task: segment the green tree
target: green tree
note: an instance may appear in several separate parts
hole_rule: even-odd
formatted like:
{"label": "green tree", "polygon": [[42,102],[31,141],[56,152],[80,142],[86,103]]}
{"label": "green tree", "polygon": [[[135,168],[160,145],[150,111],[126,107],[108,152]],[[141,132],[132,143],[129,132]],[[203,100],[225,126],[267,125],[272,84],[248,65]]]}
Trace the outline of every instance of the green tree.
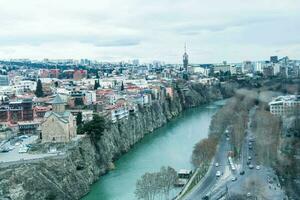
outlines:
{"label": "green tree", "polygon": [[80,112],[77,114],[76,121],[77,126],[80,126],[82,123],[82,112]]}
{"label": "green tree", "polygon": [[40,79],[38,79],[36,88],[35,95],[38,97],[43,97],[44,95],[42,85],[42,83]]}
{"label": "green tree", "polygon": [[121,88],[121,91],[124,91],[124,85],[122,80],[121,86],[120,90]]}
{"label": "green tree", "polygon": [[75,98],[74,100],[75,106],[79,106],[84,104],[83,101],[83,99],[81,98]]}
{"label": "green tree", "polygon": [[95,80],[94,89],[95,90],[97,90],[100,86],[99,80]]}
{"label": "green tree", "polygon": [[103,134],[103,130],[104,131],[106,126],[105,125],[105,119],[103,117],[96,114],[95,113],[92,120],[84,124],[81,130],[82,133],[85,133],[91,136],[91,138],[96,139],[100,139]]}
{"label": "green tree", "polygon": [[183,74],[183,79],[187,81],[189,80],[189,76],[185,71]]}

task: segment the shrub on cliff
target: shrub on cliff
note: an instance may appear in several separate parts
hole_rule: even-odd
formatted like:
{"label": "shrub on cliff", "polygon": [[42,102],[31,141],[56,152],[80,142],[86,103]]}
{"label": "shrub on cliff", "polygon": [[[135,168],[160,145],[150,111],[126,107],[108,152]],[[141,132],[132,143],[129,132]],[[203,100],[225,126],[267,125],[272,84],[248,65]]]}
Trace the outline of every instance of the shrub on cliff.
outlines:
{"label": "shrub on cliff", "polygon": [[94,139],[101,139],[99,138],[103,135],[103,131],[104,131],[106,126],[105,125],[105,119],[101,116],[95,114],[93,117],[93,120],[90,121],[84,124],[82,128],[80,130],[81,133],[85,133],[89,135]]}
{"label": "shrub on cliff", "polygon": [[79,126],[83,123],[82,118],[82,112],[79,112],[76,117],[76,125]]}

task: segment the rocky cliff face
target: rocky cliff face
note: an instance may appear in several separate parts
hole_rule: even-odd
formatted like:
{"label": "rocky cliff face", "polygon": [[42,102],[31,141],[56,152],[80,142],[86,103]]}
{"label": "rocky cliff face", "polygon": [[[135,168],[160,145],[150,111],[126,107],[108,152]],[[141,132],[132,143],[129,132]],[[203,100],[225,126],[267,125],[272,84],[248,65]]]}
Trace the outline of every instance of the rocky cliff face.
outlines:
{"label": "rocky cliff face", "polygon": [[162,126],[169,120],[177,116],[182,110],[222,98],[230,94],[231,91],[222,86],[204,87],[200,85],[192,84],[176,84],[173,98],[167,98],[162,101],[156,101],[150,106],[146,106],[139,109],[134,115],[130,115],[128,119],[124,119],[110,125],[102,137],[100,141],[91,141],[89,137],[85,137],[73,144],[70,144],[65,155],[45,158],[40,160],[11,164],[0,164],[0,199],[24,200],[51,199],[79,199],[89,192],[91,184],[98,180],[100,176],[106,173],[109,169],[113,167],[113,161],[129,150],[136,143],[142,139],[145,135]]}

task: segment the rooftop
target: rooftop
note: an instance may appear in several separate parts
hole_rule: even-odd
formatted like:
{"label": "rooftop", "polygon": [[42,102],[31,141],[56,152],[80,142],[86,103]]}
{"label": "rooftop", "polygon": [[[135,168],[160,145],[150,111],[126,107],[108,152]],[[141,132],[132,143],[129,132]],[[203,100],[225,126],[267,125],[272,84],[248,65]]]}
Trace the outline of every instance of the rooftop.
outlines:
{"label": "rooftop", "polygon": [[272,105],[279,104],[285,102],[297,102],[299,101],[300,103],[300,95],[287,95],[285,96],[279,96],[273,99],[269,104]]}
{"label": "rooftop", "polygon": [[65,102],[61,99],[60,95],[57,94],[53,100],[49,102],[52,104],[64,104]]}

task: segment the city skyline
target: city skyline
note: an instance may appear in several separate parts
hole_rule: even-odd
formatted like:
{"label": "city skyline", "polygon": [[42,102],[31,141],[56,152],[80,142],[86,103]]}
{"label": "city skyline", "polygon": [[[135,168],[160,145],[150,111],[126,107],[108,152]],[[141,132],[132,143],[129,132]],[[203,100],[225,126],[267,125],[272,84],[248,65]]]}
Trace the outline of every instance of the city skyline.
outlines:
{"label": "city skyline", "polygon": [[246,60],[267,60],[270,55],[287,56],[296,59],[300,57],[300,31],[296,24],[300,19],[300,3],[295,0],[280,1],[276,0],[254,1],[247,3],[236,0],[207,2],[194,0],[184,1],[173,1],[167,0],[150,2],[132,1],[123,2],[118,0],[110,1],[45,1],[36,1],[30,0],[25,3],[4,0],[0,2],[0,27],[0,59],[20,58],[39,59],[47,58],[54,59],[74,58],[75,59],[86,58],[94,60],[113,62],[138,58],[142,62],[150,62],[154,60],[160,60],[169,63],[182,63],[182,57],[185,41],[187,45],[187,51],[190,63],[219,63],[225,60],[229,62],[240,62]]}

